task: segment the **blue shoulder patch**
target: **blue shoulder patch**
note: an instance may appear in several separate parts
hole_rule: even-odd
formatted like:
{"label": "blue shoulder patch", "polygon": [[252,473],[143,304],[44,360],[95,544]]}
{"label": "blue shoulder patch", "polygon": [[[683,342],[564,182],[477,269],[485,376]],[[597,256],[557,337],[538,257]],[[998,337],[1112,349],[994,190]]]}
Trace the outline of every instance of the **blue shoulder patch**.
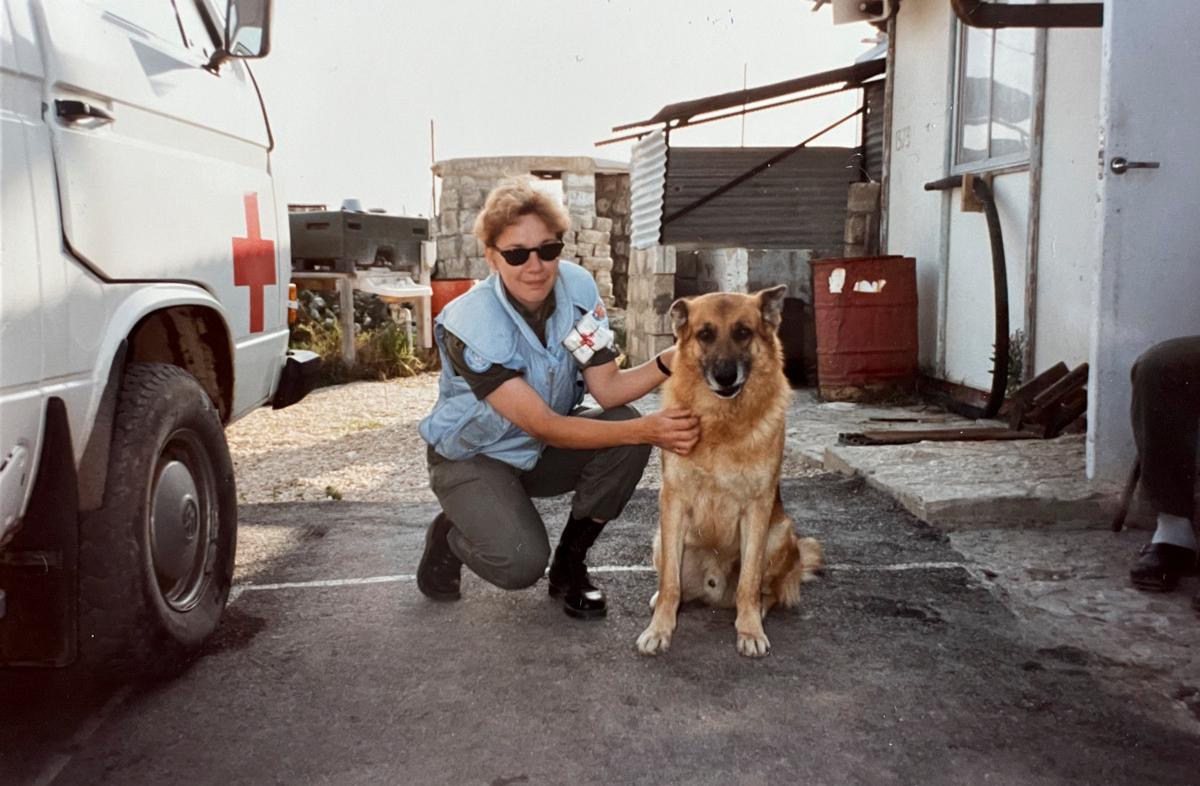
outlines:
{"label": "blue shoulder patch", "polygon": [[468,367],[473,371],[479,373],[487,371],[493,363],[468,346],[464,349],[464,359]]}

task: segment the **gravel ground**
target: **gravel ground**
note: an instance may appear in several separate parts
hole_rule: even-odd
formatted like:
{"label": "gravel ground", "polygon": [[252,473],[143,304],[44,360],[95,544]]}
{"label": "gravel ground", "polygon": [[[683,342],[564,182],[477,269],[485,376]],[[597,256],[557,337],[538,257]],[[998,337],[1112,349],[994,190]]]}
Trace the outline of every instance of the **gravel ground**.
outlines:
{"label": "gravel ground", "polygon": [[[381,382],[359,382],[319,389],[299,403],[283,410],[258,409],[226,430],[237,479],[239,501],[244,504],[296,501],[342,500],[364,502],[435,502],[435,497],[429,489],[425,458],[425,444],[417,432],[418,422],[431,410],[437,395],[437,374],[429,373],[415,377]],[[814,473],[811,463],[796,449],[789,447],[783,469],[784,477],[797,477]],[[659,450],[654,451],[640,486],[655,489],[660,483]],[[660,408],[658,395],[653,393],[634,403],[642,413]]]}
{"label": "gravel ground", "polygon": [[428,485],[424,443],[416,428],[436,400],[436,374],[427,374],[416,377],[380,382],[359,382],[319,389],[299,403],[283,410],[259,409],[226,430],[237,478],[239,502],[246,504],[329,499],[378,502],[391,501],[435,501]]}

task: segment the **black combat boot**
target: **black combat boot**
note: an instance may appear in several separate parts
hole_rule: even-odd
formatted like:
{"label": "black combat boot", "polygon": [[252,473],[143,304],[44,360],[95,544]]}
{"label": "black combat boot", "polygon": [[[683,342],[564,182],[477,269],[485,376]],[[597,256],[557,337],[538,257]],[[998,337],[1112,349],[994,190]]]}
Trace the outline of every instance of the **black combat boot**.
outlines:
{"label": "black combat boot", "polygon": [[549,569],[549,592],[552,597],[562,597],[563,609],[568,615],[583,619],[594,619],[606,616],[606,602],[603,592],[589,581],[585,562],[586,554],[603,528],[605,523],[598,523],[588,518],[579,519],[571,517],[565,528]]}
{"label": "black combat boot", "polygon": [[428,529],[423,553],[417,571],[417,584],[420,591],[432,600],[441,601],[451,601],[460,599],[461,561],[450,548],[447,538],[453,524],[444,513],[439,513]]}

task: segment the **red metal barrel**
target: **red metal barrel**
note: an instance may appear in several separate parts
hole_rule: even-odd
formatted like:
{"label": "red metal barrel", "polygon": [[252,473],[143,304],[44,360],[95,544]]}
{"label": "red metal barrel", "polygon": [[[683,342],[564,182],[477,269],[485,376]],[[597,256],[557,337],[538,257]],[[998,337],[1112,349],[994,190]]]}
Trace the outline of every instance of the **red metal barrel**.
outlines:
{"label": "red metal barrel", "polygon": [[833,398],[846,396],[851,389],[882,385],[904,385],[914,380],[918,370],[918,322],[915,259],[901,256],[817,259],[811,263],[814,279],[814,303],[819,385],[822,396]]}
{"label": "red metal barrel", "polygon": [[476,283],[474,279],[435,279],[430,281],[432,291],[431,302],[431,310],[433,318],[437,316],[445,305],[458,296],[466,292]]}

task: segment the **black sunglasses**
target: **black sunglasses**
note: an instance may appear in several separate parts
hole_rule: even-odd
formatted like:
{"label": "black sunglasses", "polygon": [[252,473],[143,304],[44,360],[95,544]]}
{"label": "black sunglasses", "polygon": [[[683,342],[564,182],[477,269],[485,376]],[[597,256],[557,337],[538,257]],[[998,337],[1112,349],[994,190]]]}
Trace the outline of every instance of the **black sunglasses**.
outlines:
{"label": "black sunglasses", "polygon": [[540,259],[544,262],[549,262],[557,259],[562,252],[565,244],[561,241],[549,241],[536,248],[525,248],[521,247],[503,250],[498,250],[500,254],[510,266],[520,266],[527,262],[531,253],[536,251]]}

